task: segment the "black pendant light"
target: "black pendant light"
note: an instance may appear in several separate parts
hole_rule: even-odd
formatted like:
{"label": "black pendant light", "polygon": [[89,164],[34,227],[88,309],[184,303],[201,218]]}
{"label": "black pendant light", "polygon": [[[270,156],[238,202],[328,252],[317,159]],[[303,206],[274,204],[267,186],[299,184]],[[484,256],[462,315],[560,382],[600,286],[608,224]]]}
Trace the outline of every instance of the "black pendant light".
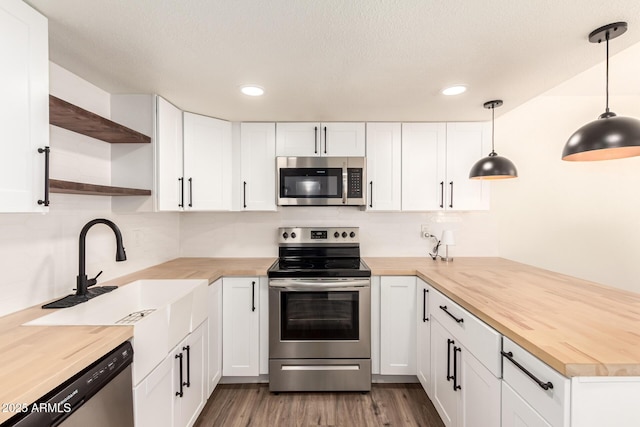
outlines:
{"label": "black pendant light", "polygon": [[502,100],[495,100],[484,103],[484,108],[492,109],[492,133],[491,137],[492,145],[492,150],[490,154],[476,162],[471,169],[469,176],[470,179],[504,179],[517,177],[517,171],[515,165],[507,158],[497,155],[494,149],[494,132],[495,114],[494,109],[504,104]]}
{"label": "black pendant light", "polygon": [[620,117],[609,110],[609,40],[616,38],[627,31],[627,22],[618,22],[600,27],[589,34],[589,41],[593,43],[600,43],[606,40],[606,108],[604,113],[600,115],[598,119],[583,126],[574,133],[566,143],[562,153],[562,159],[569,161],[590,161],[615,159],[636,156],[640,155],[640,120],[627,117]]}

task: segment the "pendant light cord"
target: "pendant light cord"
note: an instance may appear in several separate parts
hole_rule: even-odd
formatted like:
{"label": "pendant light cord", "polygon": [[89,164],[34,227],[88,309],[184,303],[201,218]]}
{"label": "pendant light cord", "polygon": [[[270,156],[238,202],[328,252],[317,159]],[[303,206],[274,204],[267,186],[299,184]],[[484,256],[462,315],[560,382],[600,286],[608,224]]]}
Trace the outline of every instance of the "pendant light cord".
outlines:
{"label": "pendant light cord", "polygon": [[609,59],[609,31],[606,31],[606,36],[605,34],[606,40],[606,109],[606,113],[609,113]]}
{"label": "pendant light cord", "polygon": [[494,137],[495,133],[494,129],[495,119],[495,106],[494,104],[491,108],[492,112],[492,154],[495,154],[494,143]]}

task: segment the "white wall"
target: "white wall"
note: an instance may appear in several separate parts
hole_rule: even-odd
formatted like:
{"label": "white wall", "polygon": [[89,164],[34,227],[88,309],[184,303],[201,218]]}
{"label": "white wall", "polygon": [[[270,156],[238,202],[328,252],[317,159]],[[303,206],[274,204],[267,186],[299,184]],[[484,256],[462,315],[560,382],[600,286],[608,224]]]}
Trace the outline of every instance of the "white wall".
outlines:
{"label": "white wall", "polygon": [[[594,119],[604,111],[604,65],[601,64],[496,119],[496,152],[513,160],[520,174],[519,179],[500,182],[492,185],[492,206],[498,224],[499,250],[501,256],[600,283],[640,292],[640,263],[637,258],[640,251],[640,157],[599,162],[567,162],[561,160],[561,153],[566,141],[575,130]],[[611,61],[612,74],[611,109],[619,115],[640,118],[640,43],[613,57]]]}
{"label": "white wall", "polygon": [[[0,256],[2,271],[0,282],[0,315],[8,313],[71,293],[78,273],[78,236],[83,225],[91,219],[103,217],[113,220],[122,230],[128,261],[115,263],[115,239],[110,229],[102,224],[91,229],[87,238],[87,274],[92,277],[103,269],[102,281],[153,265],[178,256],[179,240],[179,220],[177,214],[115,214],[111,212],[111,197],[52,194],[49,214],[0,214]],[[61,179],[109,185],[111,181],[110,156],[110,144],[52,126],[50,131],[51,161],[51,177]],[[110,116],[110,94],[52,63],[50,69],[50,89],[52,94],[105,117]]]}
{"label": "white wall", "polygon": [[281,207],[278,212],[198,213],[185,213],[180,216],[181,242],[181,256],[225,256],[244,257],[277,256],[277,228],[283,226],[359,226],[361,231],[361,252],[363,256],[427,256],[434,242],[420,237],[421,224],[428,225],[431,233],[439,237],[444,229],[454,230],[457,245],[450,249],[450,256],[497,256],[496,223],[494,217],[490,212],[442,213],[369,213],[353,207]]}

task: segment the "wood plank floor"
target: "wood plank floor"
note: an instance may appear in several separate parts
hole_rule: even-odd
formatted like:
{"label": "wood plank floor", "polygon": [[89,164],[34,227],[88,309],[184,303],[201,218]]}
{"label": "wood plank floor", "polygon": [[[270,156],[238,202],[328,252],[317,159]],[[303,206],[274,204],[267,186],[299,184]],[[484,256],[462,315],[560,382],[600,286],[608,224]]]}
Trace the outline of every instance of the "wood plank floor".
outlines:
{"label": "wood plank floor", "polygon": [[444,427],[433,405],[419,384],[374,384],[370,393],[283,393],[276,395],[268,392],[268,384],[224,384],[218,385],[195,424],[195,427],[209,427],[220,426],[229,427],[252,426],[280,427],[297,426],[342,426],[346,427],[399,426]]}

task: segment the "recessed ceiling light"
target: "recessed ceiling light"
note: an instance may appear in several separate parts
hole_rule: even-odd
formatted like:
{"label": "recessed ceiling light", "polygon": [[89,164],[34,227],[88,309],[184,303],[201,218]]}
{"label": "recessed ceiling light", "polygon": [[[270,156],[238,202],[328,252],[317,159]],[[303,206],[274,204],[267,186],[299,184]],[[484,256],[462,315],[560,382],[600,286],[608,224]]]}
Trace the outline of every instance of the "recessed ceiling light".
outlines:
{"label": "recessed ceiling light", "polygon": [[252,85],[246,85],[241,87],[241,92],[246,95],[251,96],[262,96],[264,93],[264,89],[258,86]]}
{"label": "recessed ceiling light", "polygon": [[461,94],[465,92],[466,92],[467,88],[465,85],[455,85],[446,88],[441,91],[442,95],[452,96]]}

